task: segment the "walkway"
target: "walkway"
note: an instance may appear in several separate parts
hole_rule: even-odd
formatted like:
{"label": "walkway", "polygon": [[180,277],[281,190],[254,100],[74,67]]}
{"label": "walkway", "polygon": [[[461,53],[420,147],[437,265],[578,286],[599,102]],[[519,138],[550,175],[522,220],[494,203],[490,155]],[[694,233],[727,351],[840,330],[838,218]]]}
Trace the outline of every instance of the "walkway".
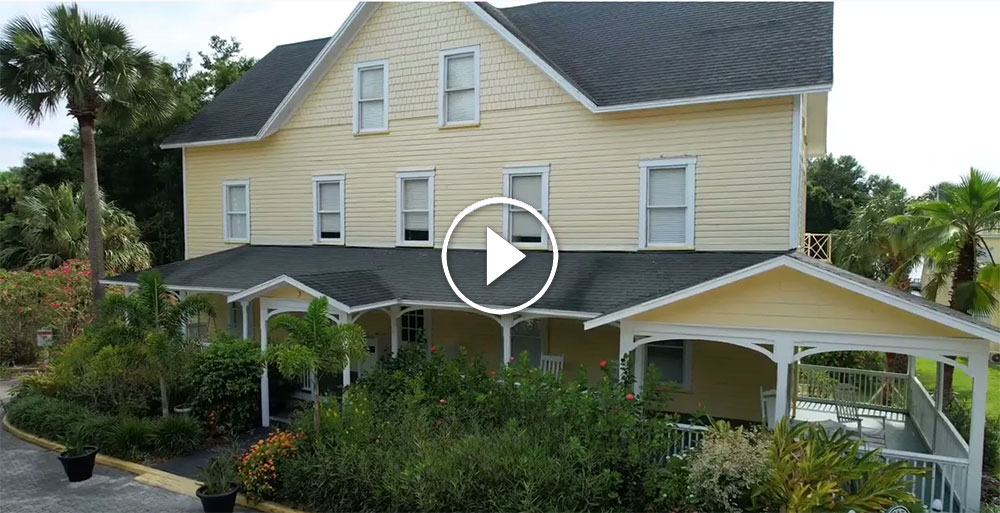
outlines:
{"label": "walkway", "polygon": [[107,467],[98,465],[91,479],[78,483],[69,483],[55,454],[39,447],[16,438],[0,427],[0,513],[48,513],[70,511],[80,513],[145,513],[194,513],[203,511],[198,499],[136,482],[131,474]]}

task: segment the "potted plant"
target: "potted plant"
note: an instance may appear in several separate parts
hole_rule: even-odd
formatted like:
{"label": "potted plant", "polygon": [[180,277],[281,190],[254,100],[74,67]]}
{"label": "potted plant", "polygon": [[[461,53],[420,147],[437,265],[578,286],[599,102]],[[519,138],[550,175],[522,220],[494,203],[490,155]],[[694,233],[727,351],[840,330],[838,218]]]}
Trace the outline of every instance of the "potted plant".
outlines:
{"label": "potted plant", "polygon": [[199,468],[197,479],[203,484],[197,489],[196,494],[201,501],[205,513],[231,513],[234,509],[239,483],[239,479],[236,464],[236,457],[238,453],[235,447],[225,450],[217,457],[210,460],[207,466]]}
{"label": "potted plant", "polygon": [[70,482],[77,482],[86,480],[92,477],[97,452],[99,450],[97,446],[87,444],[88,432],[82,427],[70,432],[65,442],[65,449],[58,457]]}

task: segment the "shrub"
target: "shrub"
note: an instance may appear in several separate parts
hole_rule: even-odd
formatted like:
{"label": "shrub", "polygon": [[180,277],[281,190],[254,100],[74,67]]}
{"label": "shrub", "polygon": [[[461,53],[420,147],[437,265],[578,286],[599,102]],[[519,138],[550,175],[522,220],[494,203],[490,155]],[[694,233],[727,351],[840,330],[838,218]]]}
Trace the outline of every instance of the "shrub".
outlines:
{"label": "shrub", "polygon": [[802,363],[813,365],[858,369],[883,371],[887,370],[886,353],[871,351],[838,351],[824,353],[808,356],[804,358]]}
{"label": "shrub", "polygon": [[240,460],[238,468],[239,478],[248,497],[255,502],[273,497],[278,480],[277,462],[293,458],[298,450],[299,441],[303,436],[301,432],[276,431],[266,438],[255,443]]}
{"label": "shrub", "polygon": [[881,450],[863,453],[862,442],[843,429],[829,436],[822,426],[804,423],[792,426],[786,417],[776,428],[768,455],[772,469],[766,481],[754,491],[753,499],[757,506],[794,513],[838,510],[879,511],[897,503],[915,504],[919,502],[910,490],[908,477],[923,474],[926,469],[910,467],[903,462],[885,463],[880,460]]}
{"label": "shrub", "polygon": [[263,369],[263,363],[259,346],[256,342],[237,338],[218,331],[208,347],[196,355],[189,374],[188,384],[192,395],[188,403],[194,408],[194,413],[204,419],[212,418],[219,429],[225,432],[234,433],[253,427],[259,418],[260,398],[260,375]]}
{"label": "shrub", "polygon": [[154,447],[159,454],[166,457],[190,452],[197,448],[205,438],[201,423],[195,418],[185,415],[177,415],[155,421],[153,431],[153,436],[155,440]]}
{"label": "shrub", "polygon": [[688,491],[691,505],[703,511],[723,511],[737,513],[750,508],[752,492],[766,481],[771,468],[768,455],[771,450],[771,441],[766,434],[745,430],[741,427],[732,429],[728,423],[718,422],[708,431],[700,448],[694,452],[690,458],[688,467],[689,481]]}
{"label": "shrub", "polygon": [[108,445],[105,450],[110,454],[117,455],[132,460],[140,460],[145,452],[154,446],[153,424],[149,419],[127,416],[117,418],[110,426],[110,431],[108,435]]}
{"label": "shrub", "polygon": [[7,410],[7,417],[11,424],[15,426],[47,439],[59,441],[65,440],[68,433],[78,422],[91,421],[97,416],[88,409],[71,402],[33,394],[28,394],[17,398],[9,403]]}
{"label": "shrub", "polygon": [[85,262],[71,259],[55,269],[28,271],[10,271],[0,268],[0,364],[32,364],[36,358],[36,330],[43,327],[53,327],[56,345],[67,342],[78,336],[93,317],[91,311],[90,272]]}
{"label": "shrub", "polygon": [[[987,417],[985,427],[984,442],[983,474],[989,474],[1000,471],[1000,415],[992,417]],[[971,406],[969,400],[954,398],[946,404],[945,411],[946,415],[965,440],[968,441],[971,418]]]}

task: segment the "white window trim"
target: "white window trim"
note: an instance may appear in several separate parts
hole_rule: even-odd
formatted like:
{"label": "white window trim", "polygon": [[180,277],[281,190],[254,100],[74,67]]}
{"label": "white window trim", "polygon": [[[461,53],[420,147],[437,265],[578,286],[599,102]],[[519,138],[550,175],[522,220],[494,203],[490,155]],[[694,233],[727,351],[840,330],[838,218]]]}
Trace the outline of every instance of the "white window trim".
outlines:
{"label": "white window trim", "polygon": [[[312,177],[313,205],[313,244],[343,245],[346,238],[345,228],[346,224],[345,193],[345,179],[344,175],[318,175]],[[319,187],[322,183],[339,183],[340,199],[340,238],[336,239],[325,239],[320,237]]]}
{"label": "white window trim", "polygon": [[[397,173],[397,207],[396,211],[397,233],[396,246],[433,247],[435,239],[434,226],[435,222],[434,213],[435,196],[434,169],[424,169],[422,170],[415,170],[401,171]],[[428,179],[428,203],[427,207],[428,217],[428,241],[405,241],[404,211],[403,182],[409,179]]]}
{"label": "white window trim", "polygon": [[[526,175],[541,175],[541,205],[540,213],[547,221],[549,217],[549,189],[550,165],[532,165],[530,166],[506,166],[503,171],[503,191],[504,197],[511,198],[511,182],[513,176]],[[548,232],[542,227],[541,242],[537,243],[511,243],[520,248],[549,248]],[[510,205],[504,203],[503,214],[503,236],[505,240],[511,241],[510,224]]]}
{"label": "white window trim", "polygon": [[[480,68],[479,45],[464,47],[441,51],[439,59],[439,127],[450,127],[473,126],[480,124]],[[446,96],[445,91],[447,82],[446,67],[446,61],[448,57],[468,53],[472,53],[474,62],[474,90],[475,106],[474,110],[475,114],[474,119],[470,121],[447,122],[446,113]]]}
{"label": "white window trim", "polygon": [[[243,243],[250,243],[251,227],[250,179],[234,179],[223,181],[223,212],[224,242]],[[246,206],[247,210],[246,214],[247,218],[247,237],[243,238],[230,237],[229,214],[229,191],[232,186],[245,186]]]}
{"label": "white window trim", "polygon": [[[683,378],[682,383],[677,384],[682,392],[692,392],[693,357],[693,345],[691,340],[683,340],[682,358]],[[669,342],[675,340],[658,340],[641,345],[643,351],[647,353],[643,355],[643,359],[648,369],[649,364],[648,349],[650,344],[654,344],[658,342]],[[644,369],[643,376],[647,372]]]}
{"label": "white window trim", "polygon": [[[353,134],[359,134],[378,133],[387,132],[389,128],[389,61],[384,59],[356,63],[354,67],[353,118]],[[361,101],[360,94],[361,85],[360,83],[361,71],[381,67],[383,70],[383,97],[382,95],[384,117],[382,126],[380,127],[363,130],[360,127],[360,110],[359,106]]]}
{"label": "white window trim", "polygon": [[[694,249],[695,189],[695,179],[696,157],[682,157],[676,158],[640,161],[640,201],[639,224],[639,249]],[[685,201],[686,205],[685,234],[685,242],[678,244],[651,243],[647,240],[648,236],[647,225],[648,199],[648,175],[650,169],[667,167],[685,167]]]}

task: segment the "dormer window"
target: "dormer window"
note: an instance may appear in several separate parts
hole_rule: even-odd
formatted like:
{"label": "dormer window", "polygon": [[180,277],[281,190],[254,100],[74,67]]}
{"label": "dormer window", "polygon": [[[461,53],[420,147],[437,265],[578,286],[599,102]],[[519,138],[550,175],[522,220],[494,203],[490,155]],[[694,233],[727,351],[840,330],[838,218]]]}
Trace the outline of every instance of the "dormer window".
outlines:
{"label": "dormer window", "polygon": [[441,53],[440,68],[440,126],[448,126],[474,125],[479,123],[479,59],[478,46],[449,50]]}
{"label": "dormer window", "polygon": [[388,60],[359,63],[355,67],[354,89],[355,93],[354,112],[354,133],[360,133],[383,132],[388,130]]}

